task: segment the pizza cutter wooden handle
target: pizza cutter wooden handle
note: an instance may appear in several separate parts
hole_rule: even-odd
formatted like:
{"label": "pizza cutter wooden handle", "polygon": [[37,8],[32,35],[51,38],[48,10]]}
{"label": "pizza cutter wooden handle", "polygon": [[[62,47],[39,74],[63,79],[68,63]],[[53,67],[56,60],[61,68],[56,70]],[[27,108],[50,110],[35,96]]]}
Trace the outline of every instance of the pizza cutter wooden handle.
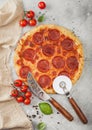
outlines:
{"label": "pizza cutter wooden handle", "polygon": [[88,121],[86,117],[80,108],[77,104],[75,100],[71,97],[70,96],[69,101],[77,114],[82,122],[85,124],[87,124]]}
{"label": "pizza cutter wooden handle", "polygon": [[49,100],[52,105],[61,113],[70,121],[74,120],[73,119],[72,115],[64,108],[54,99],[52,98]]}

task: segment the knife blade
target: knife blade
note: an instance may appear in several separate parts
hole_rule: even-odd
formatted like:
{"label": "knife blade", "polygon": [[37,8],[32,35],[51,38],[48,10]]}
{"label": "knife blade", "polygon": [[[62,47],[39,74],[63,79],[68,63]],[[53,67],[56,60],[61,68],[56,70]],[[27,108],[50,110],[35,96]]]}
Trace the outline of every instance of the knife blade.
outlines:
{"label": "knife blade", "polygon": [[29,88],[32,92],[32,93],[38,97],[40,99],[45,101],[49,101],[63,116],[70,121],[74,120],[73,119],[73,116],[62,106],[53,98],[51,97],[45,92],[44,91],[37,82],[34,78],[30,72],[29,72],[27,76],[27,80]]}

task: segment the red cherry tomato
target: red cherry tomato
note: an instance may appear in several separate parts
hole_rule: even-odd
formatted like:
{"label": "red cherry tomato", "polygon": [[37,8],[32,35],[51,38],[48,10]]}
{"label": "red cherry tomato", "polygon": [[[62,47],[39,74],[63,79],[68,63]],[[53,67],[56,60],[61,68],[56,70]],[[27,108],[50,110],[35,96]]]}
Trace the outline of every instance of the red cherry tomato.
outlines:
{"label": "red cherry tomato", "polygon": [[46,3],[42,1],[38,3],[38,7],[41,9],[44,9],[46,7]]}
{"label": "red cherry tomato", "polygon": [[26,97],[28,98],[32,96],[32,93],[29,91],[28,90],[25,94],[25,98]]}
{"label": "red cherry tomato", "polygon": [[28,86],[26,85],[22,85],[21,90],[21,92],[26,92],[28,88]]}
{"label": "red cherry tomato", "polygon": [[21,27],[25,27],[27,24],[28,23],[26,19],[22,19],[22,21],[21,19],[19,23]]}
{"label": "red cherry tomato", "polygon": [[31,102],[30,98],[26,98],[24,101],[24,104],[29,105]]}
{"label": "red cherry tomato", "polygon": [[17,89],[13,89],[11,92],[11,96],[13,97],[17,97],[18,95],[18,90]]}
{"label": "red cherry tomato", "polygon": [[35,19],[31,19],[30,21],[29,19],[29,25],[31,26],[35,26],[37,22]]}
{"label": "red cherry tomato", "polygon": [[14,85],[17,87],[21,87],[22,85],[22,80],[18,79],[14,81]]}
{"label": "red cherry tomato", "polygon": [[35,15],[34,11],[31,10],[27,12],[26,15],[27,18],[33,18]]}
{"label": "red cherry tomato", "polygon": [[20,96],[16,98],[17,102],[20,103],[24,101],[24,97],[22,96]]}

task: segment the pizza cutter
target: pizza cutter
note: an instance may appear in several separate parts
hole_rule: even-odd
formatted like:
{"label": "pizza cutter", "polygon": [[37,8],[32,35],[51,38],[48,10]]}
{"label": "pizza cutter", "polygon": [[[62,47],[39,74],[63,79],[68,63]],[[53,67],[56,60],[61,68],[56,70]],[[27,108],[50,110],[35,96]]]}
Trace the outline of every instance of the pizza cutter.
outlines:
{"label": "pizza cutter", "polygon": [[70,78],[67,77],[67,76],[61,75],[63,76],[59,76],[54,79],[53,84],[53,89],[54,89],[56,93],[61,94],[65,94],[67,97],[69,101],[76,113],[80,119],[84,124],[87,124],[88,121],[86,117],[80,108],[77,104],[76,102],[70,94],[70,91],[72,87],[72,83],[70,79]]}

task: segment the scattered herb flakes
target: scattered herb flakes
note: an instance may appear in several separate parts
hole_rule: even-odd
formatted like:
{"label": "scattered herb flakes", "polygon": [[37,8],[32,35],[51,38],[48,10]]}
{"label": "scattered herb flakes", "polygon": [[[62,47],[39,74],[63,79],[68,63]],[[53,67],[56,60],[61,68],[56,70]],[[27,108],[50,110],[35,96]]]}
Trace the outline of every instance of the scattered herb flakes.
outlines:
{"label": "scattered herb flakes", "polygon": [[38,105],[34,105],[31,107],[36,108],[38,107]]}
{"label": "scattered herb flakes", "polygon": [[39,111],[37,111],[36,114],[39,115]]}
{"label": "scattered herb flakes", "polygon": [[31,116],[29,115],[26,116],[29,118],[31,118]]}
{"label": "scattered herb flakes", "polygon": [[49,115],[53,113],[52,107],[50,106],[51,105],[45,102],[42,103],[39,103],[39,107],[42,113],[47,114],[45,115]]}
{"label": "scattered herb flakes", "polygon": [[52,19],[55,20],[55,18]]}
{"label": "scattered herb flakes", "polygon": [[45,130],[46,126],[47,125],[43,122],[41,122],[37,125],[37,129],[40,130]]}
{"label": "scattered herb flakes", "polygon": [[43,117],[39,116],[39,119]]}
{"label": "scattered herb flakes", "polygon": [[58,111],[57,114],[60,114]]}
{"label": "scattered herb flakes", "polygon": [[32,118],[35,118],[36,116],[37,115],[32,115]]}
{"label": "scattered herb flakes", "polygon": [[57,124],[60,124],[60,122],[57,122]]}
{"label": "scattered herb flakes", "polygon": [[41,12],[38,13],[41,14]]}
{"label": "scattered herb flakes", "polygon": [[42,15],[38,17],[38,22],[43,22],[45,20],[44,15]]}
{"label": "scattered herb flakes", "polygon": [[28,117],[31,118],[31,116]]}

